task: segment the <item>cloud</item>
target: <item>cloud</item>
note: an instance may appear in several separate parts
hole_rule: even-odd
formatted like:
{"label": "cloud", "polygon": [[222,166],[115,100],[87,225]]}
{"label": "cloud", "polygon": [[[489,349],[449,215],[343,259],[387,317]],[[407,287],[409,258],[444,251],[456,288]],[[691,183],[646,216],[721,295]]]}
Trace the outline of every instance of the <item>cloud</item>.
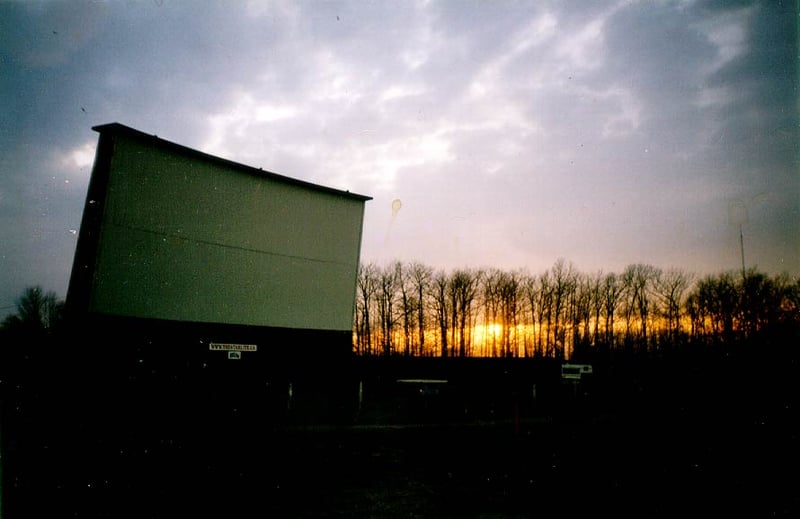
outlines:
{"label": "cloud", "polygon": [[[69,229],[78,227],[96,138],[91,126],[117,121],[176,142],[255,167],[376,197],[366,207],[363,258],[410,258],[441,266],[471,264],[547,268],[560,256],[588,269],[619,267],[633,261],[670,262],[714,271],[737,263],[736,238],[726,221],[728,200],[767,194],[769,203],[750,213],[748,255],[766,268],[797,269],[798,193],[797,31],[794,7],[787,2],[433,2],[246,2],[233,9],[228,2],[111,2],[99,3],[0,3],[0,100],[0,144],[2,241],[9,244],[3,268],[15,278],[2,281],[11,293],[27,282],[64,287],[75,244]],[[386,238],[392,199],[404,203]]]}
{"label": "cloud", "polygon": [[55,166],[69,170],[81,170],[88,171],[93,164],[95,156],[96,146],[96,142],[89,141],[63,152],[56,151],[54,160]]}

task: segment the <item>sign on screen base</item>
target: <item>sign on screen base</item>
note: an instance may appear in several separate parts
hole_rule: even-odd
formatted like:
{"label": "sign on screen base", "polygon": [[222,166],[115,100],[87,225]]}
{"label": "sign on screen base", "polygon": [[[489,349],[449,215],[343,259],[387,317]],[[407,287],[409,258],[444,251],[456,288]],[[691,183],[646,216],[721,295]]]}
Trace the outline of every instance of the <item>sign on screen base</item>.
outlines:
{"label": "sign on screen base", "polygon": [[226,351],[228,360],[241,360],[243,351],[252,352],[257,351],[257,345],[251,344],[242,344],[220,343],[209,343],[209,350],[214,351]]}

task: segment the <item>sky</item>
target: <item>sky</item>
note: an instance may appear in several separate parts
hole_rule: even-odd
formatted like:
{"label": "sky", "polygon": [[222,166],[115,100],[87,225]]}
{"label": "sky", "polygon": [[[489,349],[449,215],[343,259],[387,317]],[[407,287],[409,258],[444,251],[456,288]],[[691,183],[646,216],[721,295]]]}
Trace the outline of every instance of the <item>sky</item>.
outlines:
{"label": "sky", "polygon": [[200,0],[0,1],[0,315],[10,313],[24,288],[37,285],[65,298],[98,136],[92,126],[116,122],[222,158],[314,183],[373,197],[365,206],[361,262],[420,262],[436,269],[491,268],[544,272],[562,258],[583,272],[619,272],[635,262],[702,275],[741,269],[743,245],[746,266],[771,274],[800,275],[800,193],[797,1],[575,1],[437,0],[425,1],[206,1]]}

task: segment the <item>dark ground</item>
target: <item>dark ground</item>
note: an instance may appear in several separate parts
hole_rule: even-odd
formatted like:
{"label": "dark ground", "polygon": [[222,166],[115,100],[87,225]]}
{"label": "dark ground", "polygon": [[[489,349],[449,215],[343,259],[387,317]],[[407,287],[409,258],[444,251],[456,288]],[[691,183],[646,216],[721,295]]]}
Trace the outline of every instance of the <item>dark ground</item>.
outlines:
{"label": "dark ground", "polygon": [[[132,381],[132,390],[75,383],[79,389],[59,390],[47,385],[16,400],[8,391],[3,402],[3,517],[224,517],[469,518],[614,516],[619,517],[797,517],[800,510],[796,364],[738,362],[713,368],[647,371],[629,367],[596,371],[594,382],[576,388],[562,383],[548,367],[534,376],[520,376],[507,364],[446,371],[447,384],[421,385],[396,382],[403,375],[428,378],[441,373],[432,367],[412,368],[412,364],[359,366],[342,395],[319,385],[297,382],[289,400],[284,386],[259,398],[197,391],[201,381],[161,381],[157,391],[141,392],[151,381]],[[44,375],[29,375],[26,384],[44,383]],[[359,409],[357,380],[362,383]]]}

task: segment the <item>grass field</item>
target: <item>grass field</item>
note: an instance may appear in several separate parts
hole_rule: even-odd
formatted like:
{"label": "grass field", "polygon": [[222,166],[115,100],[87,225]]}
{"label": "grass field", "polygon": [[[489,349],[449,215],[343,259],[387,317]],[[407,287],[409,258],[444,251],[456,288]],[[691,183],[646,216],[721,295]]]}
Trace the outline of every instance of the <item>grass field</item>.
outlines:
{"label": "grass field", "polygon": [[[679,376],[609,377],[578,389],[553,379],[534,388],[534,379],[509,376],[507,368],[489,373],[448,373],[447,384],[397,383],[404,371],[371,368],[369,376],[352,380],[342,415],[329,410],[341,403],[321,386],[296,385],[290,398],[281,386],[268,407],[262,399],[218,399],[174,386],[161,386],[158,395],[91,393],[95,397],[47,388],[19,402],[3,401],[3,517],[259,517],[426,518],[585,517],[599,514],[620,517],[796,517],[800,509],[796,384],[796,366],[784,366],[775,372],[744,371],[739,365],[714,374],[683,372]],[[410,374],[429,378],[436,373],[424,370]]]}

